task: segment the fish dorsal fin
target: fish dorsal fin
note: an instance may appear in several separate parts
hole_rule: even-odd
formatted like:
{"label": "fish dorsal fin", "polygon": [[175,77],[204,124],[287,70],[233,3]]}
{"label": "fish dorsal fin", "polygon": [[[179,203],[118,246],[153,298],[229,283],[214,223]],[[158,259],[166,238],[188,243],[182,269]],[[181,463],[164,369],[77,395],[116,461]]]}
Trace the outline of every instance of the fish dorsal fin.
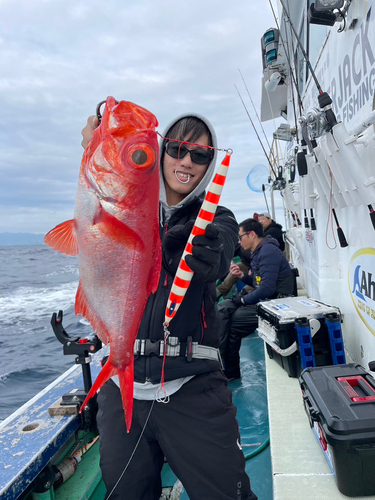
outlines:
{"label": "fish dorsal fin", "polygon": [[130,248],[134,248],[138,251],[143,251],[145,247],[141,237],[133,230],[128,226],[114,216],[109,213],[100,206],[96,214],[95,215],[93,223],[100,231],[104,235],[113,241],[126,247]]}
{"label": "fish dorsal fin", "polygon": [[65,254],[74,256],[79,254],[77,241],[74,232],[74,219],[63,222],[58,225],[46,234],[44,241],[46,244],[55,250]]}

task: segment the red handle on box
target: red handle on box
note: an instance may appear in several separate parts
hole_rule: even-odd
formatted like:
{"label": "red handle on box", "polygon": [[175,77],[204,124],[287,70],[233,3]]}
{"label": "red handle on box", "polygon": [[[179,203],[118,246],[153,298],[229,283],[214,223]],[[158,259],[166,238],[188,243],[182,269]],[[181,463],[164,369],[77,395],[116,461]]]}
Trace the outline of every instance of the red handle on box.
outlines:
{"label": "red handle on box", "polygon": [[[337,380],[342,388],[353,402],[360,402],[375,401],[375,390],[367,381],[363,376],[350,376],[346,377],[338,377]],[[363,392],[367,393],[367,396],[359,396],[353,387],[359,387]]]}

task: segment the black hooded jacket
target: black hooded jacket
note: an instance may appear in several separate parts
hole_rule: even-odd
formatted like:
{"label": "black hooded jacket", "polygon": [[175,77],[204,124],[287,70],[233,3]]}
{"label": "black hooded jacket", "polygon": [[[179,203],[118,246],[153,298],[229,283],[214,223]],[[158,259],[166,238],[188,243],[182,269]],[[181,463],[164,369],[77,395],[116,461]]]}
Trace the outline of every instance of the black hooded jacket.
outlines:
{"label": "black hooded jacket", "polygon": [[264,237],[269,235],[270,236],[271,236],[278,241],[280,250],[283,252],[285,248],[285,244],[282,231],[282,226],[274,221],[272,219],[272,223],[264,230]]}
{"label": "black hooded jacket", "polygon": [[[170,336],[179,338],[182,343],[186,342],[188,337],[192,337],[192,341],[201,344],[214,347],[219,347],[219,336],[218,319],[215,307],[216,294],[215,287],[215,281],[205,284],[197,283],[193,278],[183,301],[176,315],[169,325]],[[167,301],[174,277],[170,269],[176,269],[183,251],[175,258],[176,262],[167,262],[164,255],[160,279],[157,291],[149,297],[143,316],[139,330],[138,339],[162,340],[164,335],[163,326]],[[228,271],[230,263],[238,237],[238,225],[232,212],[224,207],[218,206],[213,222],[218,226],[224,247],[221,257],[221,264],[217,275],[217,279]],[[165,370],[165,381],[221,369],[220,362],[203,359],[193,359],[189,361],[183,356],[177,357],[166,357]],[[160,383],[163,358],[153,355],[135,357],[135,381],[143,383],[149,381],[155,384]],[[167,223],[161,224],[161,236],[162,240],[168,229],[178,224],[184,224],[190,220],[195,220],[199,212],[203,199],[203,194],[173,213]]]}

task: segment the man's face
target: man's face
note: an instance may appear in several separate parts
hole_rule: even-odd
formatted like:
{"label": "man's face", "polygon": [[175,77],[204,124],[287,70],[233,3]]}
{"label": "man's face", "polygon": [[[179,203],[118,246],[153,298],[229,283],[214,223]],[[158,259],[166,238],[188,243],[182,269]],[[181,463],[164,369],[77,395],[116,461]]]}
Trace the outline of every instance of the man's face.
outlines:
{"label": "man's face", "polygon": [[254,237],[255,233],[252,231],[248,232],[244,231],[243,227],[239,227],[239,240],[241,247],[245,250],[252,250]]}
{"label": "man's face", "polygon": [[265,230],[270,224],[271,224],[272,220],[264,216],[259,216],[258,220],[262,225]]}
{"label": "man's face", "polygon": [[[175,205],[181,202],[189,193],[193,191],[203,178],[208,168],[208,164],[202,165],[197,164],[192,161],[190,153],[188,153],[182,158],[173,158],[165,151],[163,162],[163,170],[167,200],[169,205]],[[209,139],[207,134],[204,134],[195,142],[204,146],[209,146]],[[199,146],[193,146],[187,143],[186,147],[190,150],[194,150],[199,149]],[[189,142],[188,137],[183,139]],[[205,147],[203,151],[208,151]]]}

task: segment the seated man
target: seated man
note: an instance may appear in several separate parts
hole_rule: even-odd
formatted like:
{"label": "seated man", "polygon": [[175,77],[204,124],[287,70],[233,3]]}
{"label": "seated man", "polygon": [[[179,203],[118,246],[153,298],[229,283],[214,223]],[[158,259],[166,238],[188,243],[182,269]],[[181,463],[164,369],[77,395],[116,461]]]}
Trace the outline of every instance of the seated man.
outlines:
{"label": "seated man", "polygon": [[[225,278],[216,288],[217,300],[229,294],[233,287],[237,282],[240,278],[236,275],[229,272]],[[250,262],[251,252],[248,250],[244,250],[239,241],[235,249],[234,257],[238,256],[240,258],[240,262],[237,264],[243,273],[247,274],[249,270],[250,266]],[[253,219],[258,221],[258,214],[255,212],[253,215]],[[245,290],[249,291],[253,288],[247,285]]]}
{"label": "seated man", "polygon": [[[225,297],[229,294],[233,287],[240,279],[238,275],[232,274],[231,269],[221,284],[216,287],[216,291],[217,299],[221,297]],[[234,257],[238,256],[241,261],[237,262],[236,269],[239,268],[244,274],[248,273],[250,265],[250,260],[251,252],[243,249],[239,243],[238,244],[235,250]]]}
{"label": "seated man", "polygon": [[283,252],[285,248],[285,243],[283,237],[282,226],[274,221],[269,213],[266,212],[259,214],[258,221],[262,224],[264,232],[264,237],[270,235],[278,241],[280,250]]}
{"label": "seated man", "polygon": [[277,241],[269,236],[263,237],[263,227],[261,223],[251,218],[239,223],[239,240],[243,250],[251,250],[251,275],[246,274],[233,263],[231,267],[231,273],[236,275],[245,283],[254,287],[253,291],[239,294],[232,298],[218,303],[217,308],[220,320],[220,349],[225,368],[226,377],[231,380],[240,378],[240,364],[239,352],[242,338],[254,332],[258,325],[256,305],[261,300],[275,298],[280,295],[293,295],[294,279],[288,262],[278,247]]}

